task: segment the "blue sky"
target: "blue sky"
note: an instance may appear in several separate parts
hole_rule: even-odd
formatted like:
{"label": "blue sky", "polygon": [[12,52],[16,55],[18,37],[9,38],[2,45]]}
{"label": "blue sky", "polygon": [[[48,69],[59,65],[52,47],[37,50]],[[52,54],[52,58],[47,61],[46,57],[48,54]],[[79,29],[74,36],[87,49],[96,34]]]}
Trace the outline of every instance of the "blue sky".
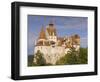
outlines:
{"label": "blue sky", "polygon": [[61,37],[62,35],[62,37],[65,36],[70,36],[74,34],[78,34],[81,38],[81,47],[87,47],[87,40],[88,32],[87,34],[88,30],[88,26],[87,28],[88,24],[88,18],[86,17],[78,17],[64,16],[66,17],[62,16],[51,16],[35,15],[28,15],[28,54],[33,54],[34,48],[34,41],[38,38],[39,34],[40,31],[42,26],[44,26],[44,29],[52,20],[55,25],[57,31],[57,35]]}

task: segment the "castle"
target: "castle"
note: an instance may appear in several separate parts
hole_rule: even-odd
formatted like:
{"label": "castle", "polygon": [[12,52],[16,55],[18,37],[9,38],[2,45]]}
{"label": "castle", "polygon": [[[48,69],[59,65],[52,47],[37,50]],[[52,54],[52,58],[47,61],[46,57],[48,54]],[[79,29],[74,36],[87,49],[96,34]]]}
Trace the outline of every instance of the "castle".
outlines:
{"label": "castle", "polygon": [[[36,54],[38,50],[42,53],[43,53],[43,56],[46,61],[46,63],[49,63],[54,65],[55,63],[56,65],[57,60],[58,60],[62,57],[69,52],[72,47],[75,48],[76,51],[79,51],[80,45],[80,39],[79,35],[76,34],[68,37],[61,37],[57,36],[57,31],[55,27],[55,24],[51,23],[49,23],[46,27],[46,29],[43,28],[45,27],[42,27],[37,41],[35,41],[35,43],[34,54]],[[36,63],[36,59],[34,55],[34,60],[33,62]]]}

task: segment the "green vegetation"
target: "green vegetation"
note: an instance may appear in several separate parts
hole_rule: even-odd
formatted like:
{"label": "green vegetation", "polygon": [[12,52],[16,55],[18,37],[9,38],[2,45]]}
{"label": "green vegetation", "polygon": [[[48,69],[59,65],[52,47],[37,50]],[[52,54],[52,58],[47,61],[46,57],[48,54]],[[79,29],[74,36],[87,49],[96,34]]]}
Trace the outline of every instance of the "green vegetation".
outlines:
{"label": "green vegetation", "polygon": [[[88,52],[87,48],[80,48],[79,52],[75,51],[75,49],[73,48],[70,50],[72,51],[67,54],[65,54],[65,56],[59,59],[56,63],[56,65],[67,65],[80,64],[87,64],[88,60]],[[28,66],[45,66],[50,65],[52,64],[48,64],[44,63],[46,62],[44,58],[43,59],[43,54],[39,51],[33,56],[31,55],[28,56]],[[36,63],[33,63],[34,56],[35,56],[36,60]]]}
{"label": "green vegetation", "polygon": [[88,62],[88,49],[86,48],[80,48],[80,53],[78,61],[79,64],[87,64]]}
{"label": "green vegetation", "polygon": [[[42,66],[47,65],[45,63],[45,59],[43,58],[43,54],[38,50],[36,54],[34,55],[29,55],[28,58],[28,66]],[[34,56],[36,59],[36,63],[32,62],[34,61]]]}
{"label": "green vegetation", "polygon": [[87,56],[88,52],[87,54],[87,48],[80,48],[80,50],[81,51],[77,52],[73,49],[71,49],[71,52],[70,52],[63,57],[59,59],[56,63],[58,65],[66,65],[79,64],[87,64],[88,58],[87,60],[88,57]]}
{"label": "green vegetation", "polygon": [[34,63],[34,65],[39,66],[44,66],[45,64],[45,60],[42,53],[38,50],[36,54],[35,53],[36,63]]}
{"label": "green vegetation", "polygon": [[33,55],[29,54],[31,55],[28,55],[28,66],[33,66]]}

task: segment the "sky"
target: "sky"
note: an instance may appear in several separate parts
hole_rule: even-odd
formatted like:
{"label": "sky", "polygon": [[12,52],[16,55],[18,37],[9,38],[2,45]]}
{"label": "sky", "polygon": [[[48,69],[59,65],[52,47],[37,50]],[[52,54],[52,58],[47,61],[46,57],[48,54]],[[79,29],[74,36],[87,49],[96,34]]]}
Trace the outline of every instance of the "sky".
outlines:
{"label": "sky", "polygon": [[28,55],[32,55],[34,51],[34,45],[35,41],[38,37],[42,26],[44,26],[45,29],[47,25],[48,25],[52,20],[55,25],[56,30],[57,32],[57,36],[61,37],[75,35],[73,34],[77,34],[79,35],[81,39],[81,42],[80,46],[83,47],[87,47],[88,44],[87,44],[88,28],[88,18],[86,17],[79,17],[63,16],[48,16],[44,15],[46,16],[40,15],[30,15],[26,16],[28,17],[28,40],[27,38],[28,42]]}

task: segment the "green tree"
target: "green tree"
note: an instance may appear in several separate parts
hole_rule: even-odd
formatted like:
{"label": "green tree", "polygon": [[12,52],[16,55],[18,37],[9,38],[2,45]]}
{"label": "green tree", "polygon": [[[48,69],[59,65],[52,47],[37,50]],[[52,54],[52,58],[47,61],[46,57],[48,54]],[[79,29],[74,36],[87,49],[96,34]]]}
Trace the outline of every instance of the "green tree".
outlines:
{"label": "green tree", "polygon": [[79,63],[80,64],[87,64],[88,60],[88,49],[86,48],[80,48],[79,57],[79,61],[78,59]]}
{"label": "green tree", "polygon": [[28,66],[32,66],[33,64],[33,55],[28,55]]}
{"label": "green tree", "polygon": [[60,58],[56,63],[58,65],[63,65],[68,62],[66,61],[67,59],[67,53],[65,56]]}
{"label": "green tree", "polygon": [[64,64],[68,65],[71,64],[69,65],[74,64],[87,64],[88,59],[87,55],[88,57],[87,48],[80,48],[79,53],[77,50],[76,52],[74,48],[71,48],[71,51],[69,53],[65,54],[65,56],[59,59],[56,63],[58,65],[66,65]]}
{"label": "green tree", "polygon": [[65,56],[59,59],[56,63],[56,64],[60,64],[64,65],[65,64],[77,64],[78,63],[78,59],[77,58],[78,52],[76,52],[74,48],[71,48],[70,52],[66,54],[65,55]]}
{"label": "green tree", "polygon": [[67,54],[67,58],[66,62],[67,60],[66,64],[77,64],[78,62],[78,55],[79,55],[77,51],[76,52],[74,48],[72,48],[70,53]]}
{"label": "green tree", "polygon": [[43,52],[42,54],[40,51],[39,49],[35,55],[36,63],[33,64],[37,66],[41,66],[45,65],[45,60],[43,56]]}

